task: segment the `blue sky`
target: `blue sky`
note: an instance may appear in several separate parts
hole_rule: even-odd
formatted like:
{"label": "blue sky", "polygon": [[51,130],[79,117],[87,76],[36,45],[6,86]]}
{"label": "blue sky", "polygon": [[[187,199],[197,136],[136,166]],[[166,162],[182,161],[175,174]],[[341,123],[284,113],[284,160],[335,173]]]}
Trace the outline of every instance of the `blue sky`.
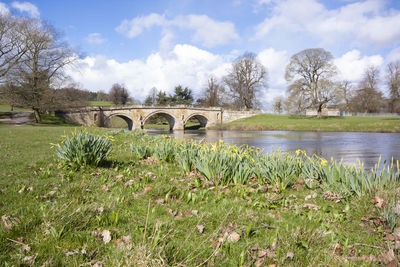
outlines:
{"label": "blue sky", "polygon": [[[381,67],[383,79],[385,65],[391,61],[400,59],[400,0],[339,0],[333,1],[311,0],[206,0],[112,1],[76,0],[62,1],[47,0],[24,2],[0,0],[0,12],[11,12],[17,15],[39,17],[50,22],[59,30],[64,33],[64,37],[72,46],[76,47],[82,57],[73,68],[68,71],[72,78],[83,88],[95,91],[101,90],[108,91],[112,84],[116,82],[124,83],[135,98],[143,99],[152,87],[172,92],[174,86],[180,84],[191,87],[197,95],[205,86],[208,76],[212,74],[221,77],[226,74],[232,61],[238,56],[247,51],[256,53],[260,61],[267,67],[269,74],[269,88],[263,96],[263,102],[268,103],[273,97],[284,94],[287,85],[283,76],[285,67],[292,55],[306,48],[321,47],[331,52],[340,71],[337,79],[346,79],[355,83],[360,80],[364,68],[369,65]],[[383,81],[381,91],[385,90]]]}

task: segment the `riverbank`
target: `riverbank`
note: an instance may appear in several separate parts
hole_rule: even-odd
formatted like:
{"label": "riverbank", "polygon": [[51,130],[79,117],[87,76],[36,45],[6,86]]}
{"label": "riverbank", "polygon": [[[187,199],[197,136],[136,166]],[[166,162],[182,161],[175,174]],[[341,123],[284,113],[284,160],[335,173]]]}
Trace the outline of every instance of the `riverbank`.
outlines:
{"label": "riverbank", "polygon": [[396,117],[321,117],[323,118],[300,116],[264,114],[254,116],[238,120],[215,127],[212,129],[231,130],[278,130],[301,131],[313,131],[346,132],[375,132],[398,133],[400,132],[400,116]]}
{"label": "riverbank", "polygon": [[[355,182],[353,186],[329,182],[321,175],[330,169],[338,174],[338,178],[367,177],[375,179],[367,173],[350,172],[340,168],[329,168],[330,163],[318,158],[308,159],[304,153],[276,155],[268,161],[275,164],[265,169],[271,171],[270,175],[253,176],[247,167],[256,162],[258,167],[262,165],[256,150],[250,148],[243,151],[239,148],[222,144],[207,146],[192,143],[177,143],[173,138],[149,137],[141,132],[111,131],[99,128],[85,128],[90,134],[106,136],[112,143],[112,152],[100,167],[71,165],[58,159],[52,144],[61,144],[77,128],[66,126],[31,126],[11,127],[2,125],[0,129],[0,158],[2,166],[0,170],[0,211],[2,218],[0,229],[0,261],[7,265],[77,265],[86,264],[93,265],[192,266],[211,264],[217,266],[259,266],[272,264],[301,266],[314,265],[369,265],[394,263],[399,260],[400,236],[396,212],[400,194],[398,181],[383,179],[380,173],[371,185]],[[197,172],[186,164],[196,158],[200,159]],[[227,166],[232,166],[214,177],[212,173]],[[307,176],[303,172],[304,164],[311,171]],[[233,162],[239,162],[238,168],[233,168]],[[229,152],[229,159],[223,157]]]}

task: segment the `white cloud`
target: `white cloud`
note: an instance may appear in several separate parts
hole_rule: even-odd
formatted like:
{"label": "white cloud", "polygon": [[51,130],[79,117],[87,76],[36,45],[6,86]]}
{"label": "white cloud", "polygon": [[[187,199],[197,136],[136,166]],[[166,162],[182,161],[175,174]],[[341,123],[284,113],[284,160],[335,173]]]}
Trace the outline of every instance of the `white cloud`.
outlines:
{"label": "white cloud", "polygon": [[131,20],[124,20],[115,30],[129,38],[134,38],[141,34],[144,30],[148,30],[153,27],[158,26],[163,28],[163,35],[162,39],[164,43],[166,39],[170,44],[174,28],[186,29],[194,31],[192,37],[193,41],[201,44],[206,47],[214,47],[219,45],[223,45],[233,40],[239,39],[239,36],[236,32],[234,24],[230,22],[223,22],[214,20],[205,15],[194,15],[178,16],[172,19],[167,19],[162,15],[153,13],[146,16],[137,17]]}
{"label": "white cloud", "polygon": [[205,85],[208,77],[211,73],[218,72],[218,68],[226,64],[224,57],[218,55],[214,55],[204,50],[188,45],[176,45],[167,57],[162,56],[161,53],[153,53],[145,60],[134,59],[127,62],[121,62],[101,56],[89,57],[80,60],[77,64],[78,69],[70,69],[68,72],[75,81],[81,83],[85,88],[95,91],[101,90],[108,91],[111,87],[113,83],[118,82],[125,84],[133,97],[143,100],[152,87],[172,93],[174,87],[179,84],[190,87],[197,94]]}
{"label": "white cloud", "polygon": [[337,9],[328,9],[316,0],[297,0],[271,1],[259,0],[262,2],[272,3],[271,16],[267,17],[263,22],[256,26],[256,37],[261,38],[266,36],[275,30],[281,31],[298,32],[304,32],[318,37],[324,42],[333,43],[339,41],[344,42],[349,41],[359,45],[368,45],[387,46],[400,41],[400,11],[392,9],[388,10],[386,6],[387,1],[375,0],[368,0],[359,2],[349,3]]}
{"label": "white cloud", "polygon": [[8,15],[10,12],[8,8],[5,3],[0,2],[0,15]]}
{"label": "white cloud", "polygon": [[400,61],[400,47],[398,47],[394,49],[387,55],[386,60],[387,63],[395,61]]}
{"label": "white cloud", "polygon": [[104,39],[100,33],[90,33],[85,39],[88,43],[97,45],[105,43],[107,40],[105,38]]}
{"label": "white cloud", "polygon": [[185,16],[178,17],[172,21],[172,24],[179,26],[179,27],[194,30],[193,41],[200,43],[206,47],[214,47],[219,45],[223,45],[233,40],[239,39],[239,36],[236,32],[234,24],[230,22],[224,22],[216,21],[212,19],[205,15],[189,15]]}
{"label": "white cloud", "polygon": [[365,56],[361,57],[360,51],[356,50],[352,50],[339,57],[334,60],[335,65],[338,67],[339,71],[339,75],[338,75],[341,79],[346,80],[353,82],[358,82],[362,77],[365,70],[367,66],[372,66],[381,67],[384,61],[383,57],[380,55]]}
{"label": "white cloud", "polygon": [[33,4],[29,2],[21,2],[15,1],[11,3],[11,6],[15,9],[19,10],[20,12],[24,12],[28,13],[31,17],[38,18],[40,15],[40,13],[37,7]]}
{"label": "white cloud", "polygon": [[117,32],[122,34],[129,38],[134,38],[139,35],[144,31],[142,30],[147,30],[153,27],[154,26],[162,26],[166,21],[164,17],[164,16],[155,13],[149,14],[151,15],[137,17],[131,20],[123,20],[122,22],[116,29]]}

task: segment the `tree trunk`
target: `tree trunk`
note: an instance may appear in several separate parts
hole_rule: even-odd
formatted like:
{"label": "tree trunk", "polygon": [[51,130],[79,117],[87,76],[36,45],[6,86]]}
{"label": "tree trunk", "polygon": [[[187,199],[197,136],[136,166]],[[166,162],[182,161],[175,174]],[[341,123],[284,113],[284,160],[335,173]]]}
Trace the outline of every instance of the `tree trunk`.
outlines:
{"label": "tree trunk", "polygon": [[39,110],[34,108],[33,110],[34,112],[35,121],[36,123],[40,123],[42,120],[41,121],[41,116],[39,112]]}
{"label": "tree trunk", "polygon": [[323,104],[319,104],[318,106],[317,113],[317,117],[320,118],[322,117],[322,108]]}

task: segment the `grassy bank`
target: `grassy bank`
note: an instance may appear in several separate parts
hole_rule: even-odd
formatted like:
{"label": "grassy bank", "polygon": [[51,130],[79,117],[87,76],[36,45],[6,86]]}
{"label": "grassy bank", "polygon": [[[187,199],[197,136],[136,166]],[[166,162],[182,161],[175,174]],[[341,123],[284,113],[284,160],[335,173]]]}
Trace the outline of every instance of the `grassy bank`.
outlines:
{"label": "grassy bank", "polygon": [[361,132],[400,132],[400,117],[321,117],[323,118],[299,116],[283,115],[260,114],[252,117],[238,120],[223,125],[217,128],[219,129],[232,130],[284,130],[307,131],[338,131]]}
{"label": "grassy bank", "polygon": [[385,173],[371,173],[357,169],[346,169],[299,151],[295,154],[276,154],[264,157],[256,149],[228,146],[222,143],[211,146],[197,143],[180,143],[170,138],[150,137],[139,132],[107,131],[99,128],[85,128],[90,132],[112,140],[112,151],[105,162],[98,167],[73,165],[60,161],[50,143],[61,144],[76,128],[63,126],[28,126],[16,127],[0,126],[0,158],[2,166],[0,170],[0,261],[5,265],[91,265],[96,264],[110,266],[124,265],[143,266],[260,266],[273,264],[297,266],[324,265],[367,265],[387,264],[398,260],[400,245],[399,224],[395,209],[399,202],[399,175],[393,172],[396,167]]}

